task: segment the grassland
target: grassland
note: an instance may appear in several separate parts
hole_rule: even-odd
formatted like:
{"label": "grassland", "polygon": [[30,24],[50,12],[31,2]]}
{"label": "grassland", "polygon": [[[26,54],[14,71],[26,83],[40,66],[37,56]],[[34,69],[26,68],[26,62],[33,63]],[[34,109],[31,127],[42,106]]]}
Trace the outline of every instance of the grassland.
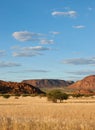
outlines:
{"label": "grassland", "polygon": [[95,97],[91,98],[88,97],[79,99],[70,99],[62,103],[54,103],[48,102],[46,98],[32,97],[19,97],[19,99],[14,98],[16,97],[11,97],[7,99],[0,97],[0,130],[95,130]]}

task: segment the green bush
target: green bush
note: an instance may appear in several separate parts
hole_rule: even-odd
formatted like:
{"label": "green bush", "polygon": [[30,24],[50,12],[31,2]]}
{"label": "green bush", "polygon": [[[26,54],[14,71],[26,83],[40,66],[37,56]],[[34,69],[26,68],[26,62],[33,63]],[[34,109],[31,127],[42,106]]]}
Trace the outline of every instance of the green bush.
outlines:
{"label": "green bush", "polygon": [[14,95],[20,97],[22,95],[18,93],[17,93]]}
{"label": "green bush", "polygon": [[85,94],[76,93],[78,94],[73,94],[72,96],[77,98],[85,96],[83,95]]}
{"label": "green bush", "polygon": [[22,94],[22,98],[23,97],[31,96],[31,94]]}
{"label": "green bush", "polygon": [[11,95],[7,94],[6,94],[2,95],[2,96],[7,99],[10,98]]}
{"label": "green bush", "polygon": [[64,100],[67,100],[68,98],[68,94],[64,93],[59,90],[53,90],[51,91],[47,94],[47,96],[48,100],[56,103],[58,100],[61,102]]}
{"label": "green bush", "polygon": [[39,98],[46,97],[46,94],[40,94],[37,96],[41,97]]}

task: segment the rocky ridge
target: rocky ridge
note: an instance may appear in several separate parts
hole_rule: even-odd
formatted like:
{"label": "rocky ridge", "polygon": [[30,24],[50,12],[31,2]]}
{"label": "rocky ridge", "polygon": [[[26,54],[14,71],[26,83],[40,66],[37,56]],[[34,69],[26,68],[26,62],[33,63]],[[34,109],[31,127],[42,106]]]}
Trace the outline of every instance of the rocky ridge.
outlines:
{"label": "rocky ridge", "polygon": [[36,86],[40,88],[55,88],[53,87],[57,88],[62,87],[66,87],[74,83],[73,81],[57,80],[58,79],[37,79],[33,80],[29,79],[31,80],[23,80],[22,83],[26,83],[31,85]]}
{"label": "rocky ridge", "polygon": [[8,82],[0,80],[0,94],[7,94],[5,93],[10,94],[39,94],[43,93],[39,88],[35,87],[32,85],[31,85],[24,83],[20,82],[22,83],[14,82]]}
{"label": "rocky ridge", "polygon": [[68,87],[68,88],[73,89],[79,91],[79,93],[92,93],[90,92],[95,91],[95,75],[92,75],[88,76],[84,78],[83,79],[76,82]]}

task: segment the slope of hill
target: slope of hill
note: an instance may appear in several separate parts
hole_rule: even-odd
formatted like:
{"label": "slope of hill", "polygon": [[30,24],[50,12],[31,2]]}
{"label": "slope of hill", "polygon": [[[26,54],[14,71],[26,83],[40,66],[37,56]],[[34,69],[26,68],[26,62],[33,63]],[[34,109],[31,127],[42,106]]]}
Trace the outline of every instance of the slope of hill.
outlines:
{"label": "slope of hill", "polygon": [[81,80],[76,82],[68,87],[69,88],[80,91],[81,92],[88,92],[95,91],[95,75],[91,75],[89,76],[88,76]]}
{"label": "slope of hill", "polygon": [[32,85],[31,85],[24,83],[13,82],[9,82],[1,81],[0,79],[0,93],[3,94],[7,93],[10,94],[39,94],[43,93],[39,88],[35,87]]}
{"label": "slope of hill", "polygon": [[36,80],[24,80],[21,82],[25,83],[35,86],[36,86],[40,88],[48,88],[61,87],[65,87],[70,85],[74,83],[73,81],[57,80],[51,79],[37,79],[39,80],[34,79]]}

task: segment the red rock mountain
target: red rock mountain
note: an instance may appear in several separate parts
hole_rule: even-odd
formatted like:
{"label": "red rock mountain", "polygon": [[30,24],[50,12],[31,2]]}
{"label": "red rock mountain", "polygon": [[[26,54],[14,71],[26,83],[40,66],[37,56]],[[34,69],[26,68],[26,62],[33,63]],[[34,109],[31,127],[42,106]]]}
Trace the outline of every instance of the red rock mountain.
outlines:
{"label": "red rock mountain", "polygon": [[11,94],[39,94],[43,93],[39,88],[35,87],[32,85],[27,84],[25,83],[11,82],[7,82],[0,80],[0,93],[2,94],[6,93]]}
{"label": "red rock mountain", "polygon": [[80,92],[85,91],[85,92],[90,91],[95,91],[95,75],[90,75],[92,76],[88,76],[81,80],[76,82],[68,87],[74,89],[76,90],[79,90]]}
{"label": "red rock mountain", "polygon": [[57,80],[51,79],[39,79],[37,80],[24,80],[21,82],[25,83],[35,86],[39,87],[40,88],[48,88],[61,87],[65,87],[70,85],[74,83],[73,81]]}

